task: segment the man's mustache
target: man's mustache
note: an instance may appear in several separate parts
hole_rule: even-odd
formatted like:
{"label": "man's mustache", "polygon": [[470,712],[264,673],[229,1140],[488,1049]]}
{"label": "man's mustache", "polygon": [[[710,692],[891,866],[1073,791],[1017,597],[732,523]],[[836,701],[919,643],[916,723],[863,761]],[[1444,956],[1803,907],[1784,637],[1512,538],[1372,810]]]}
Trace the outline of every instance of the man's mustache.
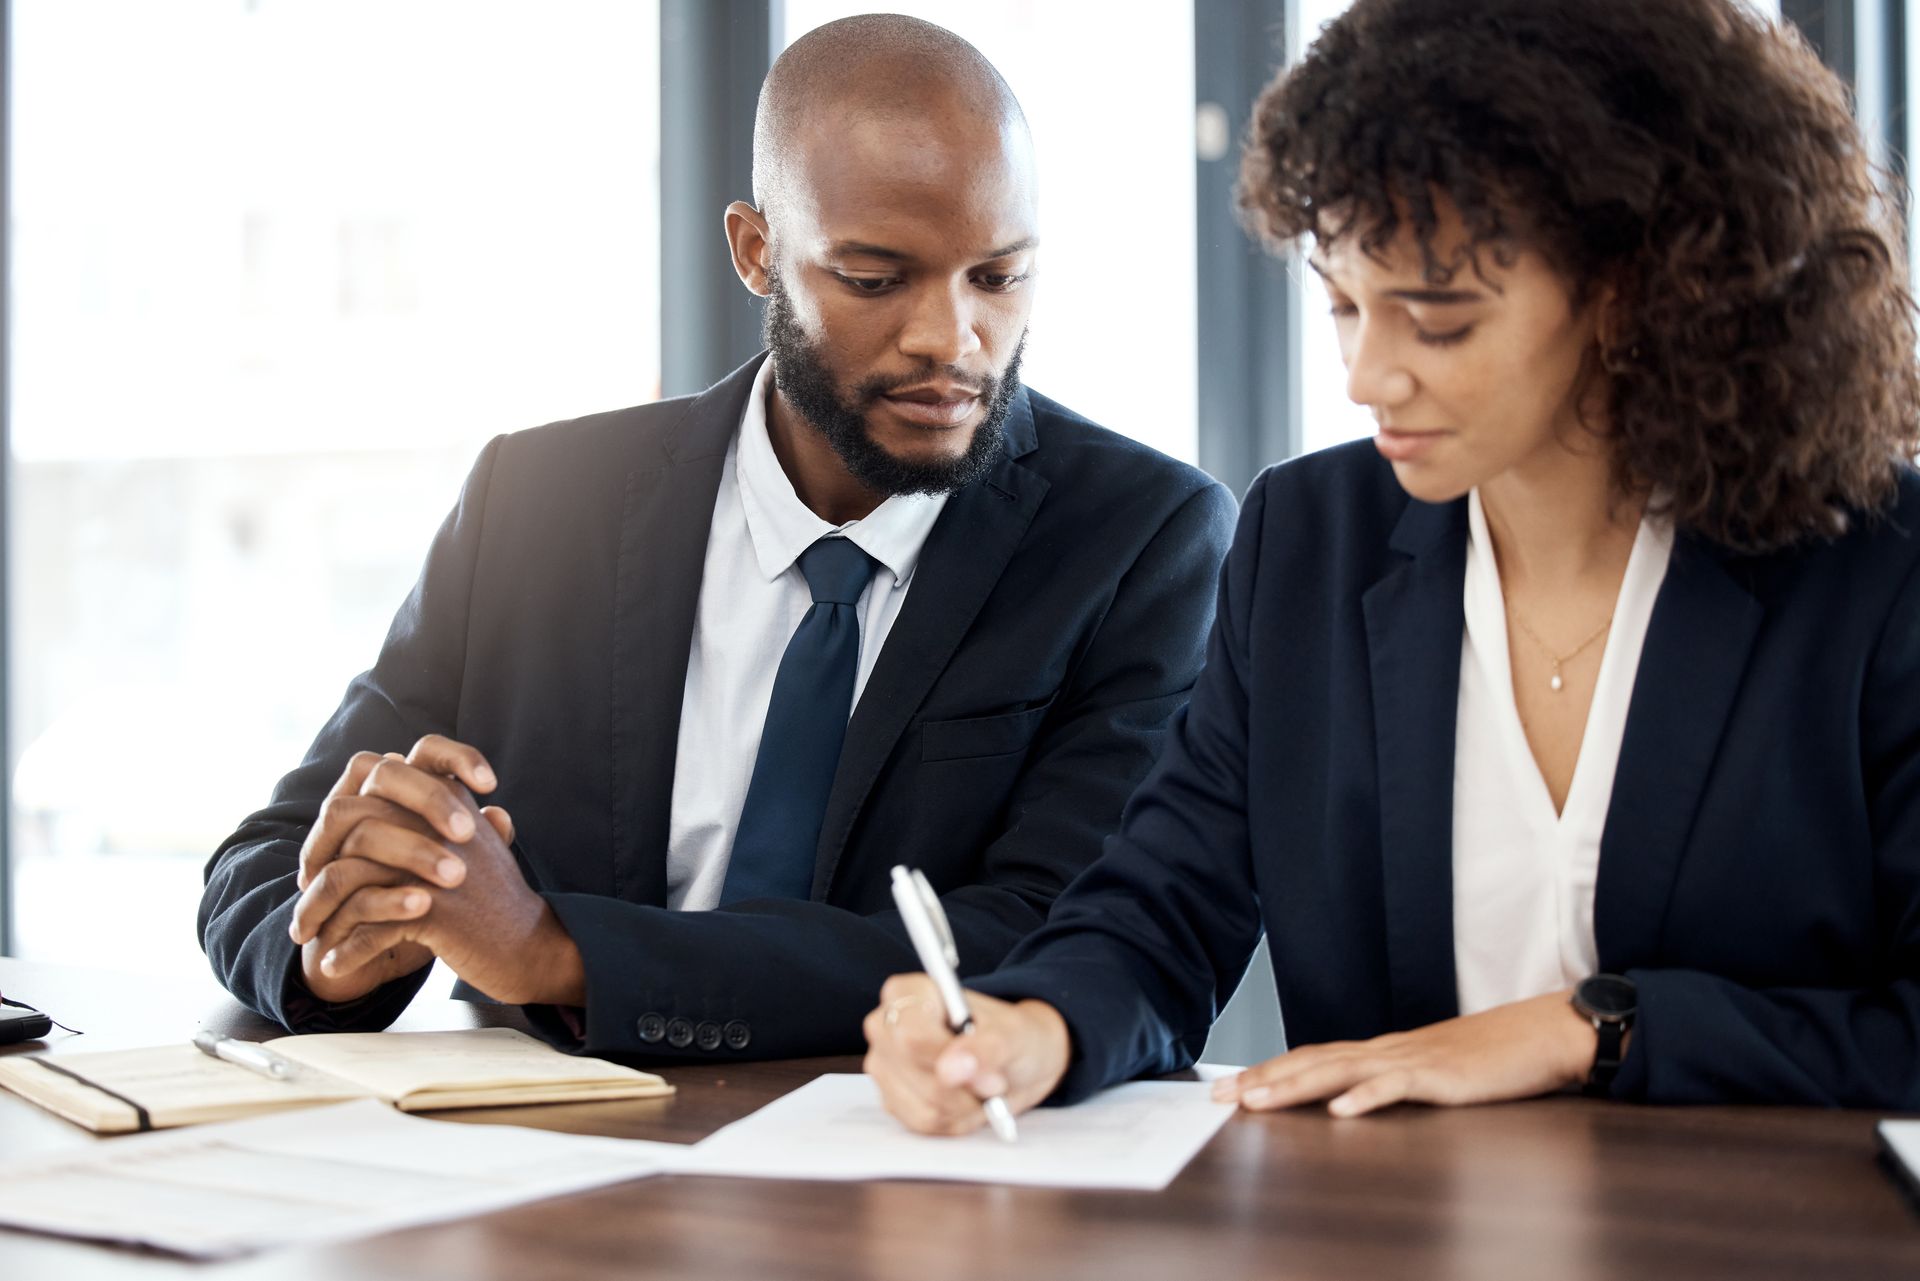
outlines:
{"label": "man's mustache", "polygon": [[972,395],[984,398],[998,385],[999,379],[990,377],[984,381],[949,367],[932,367],[925,371],[905,376],[875,376],[860,383],[853,390],[858,401],[864,404],[901,390],[921,387],[930,382],[950,383]]}

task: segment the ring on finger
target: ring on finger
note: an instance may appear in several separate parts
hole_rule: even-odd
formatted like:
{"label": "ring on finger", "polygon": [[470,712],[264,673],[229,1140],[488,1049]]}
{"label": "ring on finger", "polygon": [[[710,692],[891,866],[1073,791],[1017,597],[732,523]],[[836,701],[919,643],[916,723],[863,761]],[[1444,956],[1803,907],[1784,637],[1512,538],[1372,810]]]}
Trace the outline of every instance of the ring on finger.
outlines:
{"label": "ring on finger", "polygon": [[925,1002],[925,997],[917,994],[894,999],[884,1007],[883,1022],[890,1027],[897,1027],[901,1011],[907,1007],[921,1004]]}

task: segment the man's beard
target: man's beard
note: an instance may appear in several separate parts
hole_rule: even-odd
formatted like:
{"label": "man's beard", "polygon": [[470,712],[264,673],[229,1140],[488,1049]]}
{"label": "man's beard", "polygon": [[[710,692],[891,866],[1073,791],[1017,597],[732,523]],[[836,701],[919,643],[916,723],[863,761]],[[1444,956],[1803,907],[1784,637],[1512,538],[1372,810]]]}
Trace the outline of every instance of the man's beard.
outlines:
{"label": "man's beard", "polygon": [[823,436],[855,480],[870,491],[887,495],[951,493],[982,477],[1004,453],[1003,423],[1020,388],[1019,370],[1025,334],[1001,375],[986,381],[979,394],[986,411],[963,455],[950,461],[914,462],[896,458],[871,438],[865,414],[885,393],[923,383],[937,374],[974,387],[975,380],[953,369],[930,366],[906,377],[869,379],[853,389],[851,405],[842,401],[831,370],[802,330],[779,276],[772,274],[762,333],[774,363],[774,383],[788,404]]}

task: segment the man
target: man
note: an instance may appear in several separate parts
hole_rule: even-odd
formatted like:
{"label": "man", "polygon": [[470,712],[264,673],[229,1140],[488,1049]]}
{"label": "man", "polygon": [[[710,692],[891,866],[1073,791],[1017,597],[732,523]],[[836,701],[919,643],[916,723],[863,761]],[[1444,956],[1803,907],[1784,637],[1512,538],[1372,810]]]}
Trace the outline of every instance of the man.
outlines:
{"label": "man", "polygon": [[199,925],[212,964],[242,1002],[300,1031],[384,1027],[415,993],[435,955],[480,993],[527,1007],[536,1027],[565,1045],[668,1057],[785,1056],[851,1051],[882,980],[916,963],[889,898],[891,865],[919,866],[942,895],[967,973],[985,971],[1042,921],[1055,894],[1094,857],[1197,675],[1233,500],[1200,473],[1095,427],[1018,383],[1037,247],[1031,147],[1018,105],[988,62],[951,32],[903,17],[869,16],[828,25],[796,42],[768,75],[755,125],[755,206],[730,205],[725,224],[737,272],[767,306],[767,354],[700,395],[504,436],[485,448],[373,670],[357,679],[308,756],[211,860]]}

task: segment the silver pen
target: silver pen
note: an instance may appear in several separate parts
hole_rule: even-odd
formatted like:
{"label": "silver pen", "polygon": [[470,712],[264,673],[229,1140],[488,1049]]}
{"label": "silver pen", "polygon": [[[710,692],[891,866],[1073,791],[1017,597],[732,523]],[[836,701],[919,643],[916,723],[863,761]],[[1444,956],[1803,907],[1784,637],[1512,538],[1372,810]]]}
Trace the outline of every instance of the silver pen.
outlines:
{"label": "silver pen", "polygon": [[[949,1028],[960,1036],[973,1031],[973,1020],[957,977],[958,953],[956,944],[937,896],[921,871],[896,865],[891,871],[892,893],[923,968],[940,992]],[[983,1111],[998,1138],[1010,1143],[1018,1139],[1015,1120],[1003,1097],[983,1099]]]}
{"label": "silver pen", "polygon": [[295,1074],[295,1068],[290,1062],[259,1044],[241,1040],[204,1030],[194,1034],[193,1044],[205,1054],[276,1080],[289,1081]]}

